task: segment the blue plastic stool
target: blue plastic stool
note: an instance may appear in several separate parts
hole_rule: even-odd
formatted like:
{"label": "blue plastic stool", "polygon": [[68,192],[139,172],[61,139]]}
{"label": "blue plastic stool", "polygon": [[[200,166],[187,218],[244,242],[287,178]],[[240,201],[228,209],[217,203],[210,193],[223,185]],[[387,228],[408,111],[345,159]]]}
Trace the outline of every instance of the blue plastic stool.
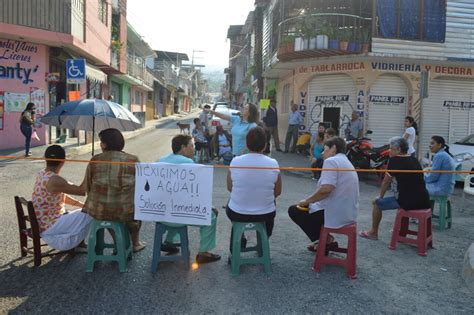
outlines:
{"label": "blue plastic stool", "polygon": [[[188,244],[188,235],[187,226],[179,227],[173,227],[157,222],[155,227],[155,231],[153,253],[151,271],[152,273],[157,272],[158,264],[163,261],[178,261],[182,260],[185,264],[186,268],[190,269],[189,268],[189,256],[190,256]],[[163,241],[163,234],[167,231],[174,231],[180,234],[180,239],[181,255],[163,256],[161,254],[161,245]]]}
{"label": "blue plastic stool", "polygon": [[[451,228],[452,220],[452,214],[451,203],[447,196],[430,196],[430,200],[432,205],[431,210],[432,208],[432,221],[437,224],[437,227],[440,231]],[[435,215],[434,212],[436,201],[439,205],[439,215]]]}
{"label": "blue plastic stool", "polygon": [[[232,273],[235,276],[240,274],[240,266],[244,264],[263,264],[265,273],[272,273],[271,265],[269,243],[265,225],[263,222],[256,222],[252,223],[242,222],[232,222],[231,243],[232,252],[229,258],[229,261],[231,265]],[[241,237],[245,231],[256,231],[257,237],[257,246],[251,247],[241,248]],[[256,251],[259,257],[245,258],[240,257],[240,252],[249,252],[252,251]]]}
{"label": "blue plastic stool", "polygon": [[[127,262],[132,256],[132,246],[130,238],[130,234],[127,226],[124,222],[109,221],[93,220],[90,229],[88,240],[88,250],[86,272],[92,272],[94,268],[94,263],[97,261],[117,261],[119,265],[119,272],[127,272]],[[104,229],[110,229],[114,231],[115,237],[115,244],[106,244],[104,238]],[[116,253],[115,255],[104,255],[104,249],[111,248],[115,249]]]}

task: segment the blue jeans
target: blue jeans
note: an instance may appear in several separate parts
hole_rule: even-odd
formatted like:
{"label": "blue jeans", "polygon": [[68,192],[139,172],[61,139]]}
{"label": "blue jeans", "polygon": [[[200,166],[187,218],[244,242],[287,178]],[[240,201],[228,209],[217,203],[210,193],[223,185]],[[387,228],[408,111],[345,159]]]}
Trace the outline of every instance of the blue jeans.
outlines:
{"label": "blue jeans", "polygon": [[387,197],[383,198],[378,198],[375,202],[380,211],[387,210],[391,210],[400,208],[400,207],[396,198],[394,197]]}
{"label": "blue jeans", "polygon": [[32,133],[33,129],[32,126],[24,123],[21,123],[20,128],[21,132],[25,137],[25,155],[28,155],[30,151],[30,146]]}

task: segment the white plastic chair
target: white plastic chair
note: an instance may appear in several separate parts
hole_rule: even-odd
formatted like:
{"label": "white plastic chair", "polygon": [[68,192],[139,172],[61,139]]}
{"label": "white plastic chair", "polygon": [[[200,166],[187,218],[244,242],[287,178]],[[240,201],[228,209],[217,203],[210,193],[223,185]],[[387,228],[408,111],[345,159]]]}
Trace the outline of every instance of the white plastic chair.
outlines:
{"label": "white plastic chair", "polygon": [[472,175],[468,175],[465,177],[464,186],[462,198],[463,198],[463,212],[465,209],[466,198],[465,196],[466,194],[470,195],[474,195],[474,187],[471,187],[471,181],[474,177],[474,174],[470,174]]}

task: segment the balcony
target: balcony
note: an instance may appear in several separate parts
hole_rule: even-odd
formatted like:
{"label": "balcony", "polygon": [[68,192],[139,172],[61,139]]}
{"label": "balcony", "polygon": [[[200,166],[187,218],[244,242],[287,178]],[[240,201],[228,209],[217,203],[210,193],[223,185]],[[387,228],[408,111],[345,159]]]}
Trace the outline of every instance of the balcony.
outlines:
{"label": "balcony", "polygon": [[341,55],[360,54],[367,54],[370,48],[372,29],[372,23],[370,18],[350,14],[330,13],[315,13],[313,14],[301,15],[289,18],[283,21],[278,24],[278,34],[274,34],[274,39],[276,39],[278,48],[277,57],[280,62],[290,61],[299,59],[328,57]]}
{"label": "balcony", "polygon": [[73,35],[82,40],[83,38],[84,18],[84,0],[46,0],[42,1],[32,0],[24,0],[20,1],[1,1],[3,12],[0,13],[0,23],[17,25]]}
{"label": "balcony", "polygon": [[144,63],[142,63],[137,59],[129,56],[127,59],[127,74],[132,77],[136,80],[135,85],[144,85],[150,88],[154,87],[153,86],[153,76],[148,72]]}

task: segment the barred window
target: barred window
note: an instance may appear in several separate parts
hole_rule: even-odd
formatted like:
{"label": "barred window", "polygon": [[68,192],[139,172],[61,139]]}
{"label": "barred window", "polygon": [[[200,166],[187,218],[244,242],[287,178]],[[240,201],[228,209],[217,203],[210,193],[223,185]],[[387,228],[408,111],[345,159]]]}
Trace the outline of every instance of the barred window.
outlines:
{"label": "barred window", "polygon": [[98,0],[98,15],[99,19],[103,24],[107,25],[108,11],[108,5],[106,0]]}

